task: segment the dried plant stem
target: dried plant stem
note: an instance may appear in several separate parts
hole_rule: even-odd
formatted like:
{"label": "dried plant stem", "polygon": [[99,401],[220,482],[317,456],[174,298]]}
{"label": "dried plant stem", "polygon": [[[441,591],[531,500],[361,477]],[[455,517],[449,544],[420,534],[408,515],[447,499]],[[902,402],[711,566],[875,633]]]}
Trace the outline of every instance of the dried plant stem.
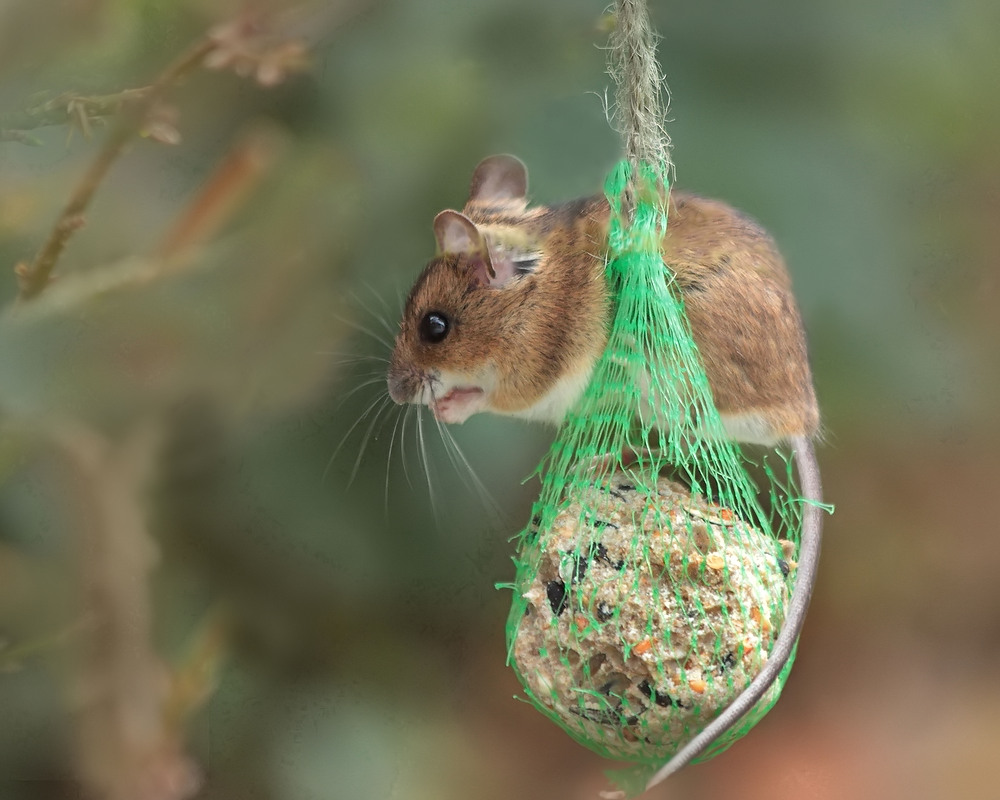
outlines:
{"label": "dried plant stem", "polygon": [[157,557],[156,545],[148,529],[142,498],[158,443],[151,430],[141,430],[117,444],[90,429],[74,426],[58,430],[54,437],[71,468],[78,511],[76,519],[81,606],[91,630],[81,644],[76,735],[77,769],[88,794],[107,800],[186,800],[197,790],[198,776],[193,764],[183,752],[178,729],[166,722],[165,707],[170,691],[167,667],[152,647],[152,612],[149,579]]}
{"label": "dried plant stem", "polygon": [[9,648],[0,649],[0,672],[20,667],[25,660],[54,649],[62,647],[82,633],[88,631],[90,627],[86,619],[81,619],[55,631]]}
{"label": "dried plant stem", "polygon": [[191,71],[199,66],[216,45],[211,38],[203,38],[171,63],[139,98],[125,106],[100,150],[82,177],[45,242],[31,263],[27,265],[19,265],[16,271],[20,286],[19,302],[29,301],[43,292],[50,280],[53,269],[70,238],[84,223],[84,214],[95,192],[130,140],[141,131],[148,113],[174,84]]}
{"label": "dried plant stem", "polygon": [[192,200],[184,209],[154,254],[162,259],[171,258],[213,237],[232,217],[248,198],[273,163],[281,142],[279,133],[271,127],[259,126],[250,130],[236,142]]}
{"label": "dried plant stem", "polygon": [[164,719],[165,731],[172,732],[179,741],[184,725],[208,700],[215,690],[221,666],[226,656],[229,636],[228,611],[220,604],[208,612],[193,636],[185,659],[172,670],[170,689],[164,702]]}
{"label": "dried plant stem", "polygon": [[140,100],[149,90],[149,86],[103,95],[77,95],[69,93],[63,94],[22,111],[0,115],[0,141],[24,141],[30,138],[25,131],[46,127],[79,122],[84,126],[90,118],[111,116],[117,113],[126,105]]}

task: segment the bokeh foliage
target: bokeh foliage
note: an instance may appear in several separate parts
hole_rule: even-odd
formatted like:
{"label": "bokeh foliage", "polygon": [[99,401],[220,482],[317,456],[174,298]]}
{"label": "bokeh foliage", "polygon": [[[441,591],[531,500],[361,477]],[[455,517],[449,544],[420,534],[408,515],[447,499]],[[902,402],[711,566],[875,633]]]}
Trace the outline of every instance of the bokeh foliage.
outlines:
{"label": "bokeh foliage", "polygon": [[[507,597],[491,587],[512,577],[510,534],[522,528],[538,484],[521,484],[548,446],[550,432],[511,421],[475,419],[453,433],[501,511],[492,514],[452,463],[435,429],[424,419],[429,490],[411,416],[405,427],[389,408],[353,427],[383,390],[377,379],[403,292],[431,251],[430,221],[440,208],[461,206],[474,163],[492,152],[515,152],[530,166],[534,198],[543,203],[597,191],[620,146],[604,117],[603,3],[523,0],[348,0],[323,4],[322,24],[306,26],[312,69],[269,88],[225,70],[197,72],[169,95],[180,144],[137,140],[114,167],[58,266],[59,280],[36,302],[0,319],[0,797],[77,798],[79,659],[90,640],[79,589],[95,498],[117,498],[146,525],[158,551],[139,587],[150,602],[151,649],[176,676],[205,661],[210,695],[183,715],[181,742],[204,772],[203,798],[458,798],[595,796],[604,766],[512,695],[519,689],[503,662]],[[915,796],[986,797],[995,781],[1000,695],[995,686],[1000,545],[984,509],[998,477],[999,318],[1000,107],[995,103],[1000,9],[992,0],[720,3],[651,2],[673,98],[671,129],[679,185],[744,207],[774,233],[788,260],[807,327],[828,442],[819,452],[829,497],[837,506],[797,667],[778,709],[727,755],[675,779],[684,796],[801,797]],[[143,85],[203,32],[241,12],[237,0],[8,0],[0,5],[0,120],[66,92],[93,96]],[[31,260],[108,128],[95,121],[91,139],[69,124],[31,130],[39,144],[0,140],[0,295],[8,305],[17,293],[14,265]],[[141,278],[170,227],[248,130],[268,136],[271,165],[214,237],[168,274]],[[946,675],[949,700],[930,711],[913,697],[936,697]]]}

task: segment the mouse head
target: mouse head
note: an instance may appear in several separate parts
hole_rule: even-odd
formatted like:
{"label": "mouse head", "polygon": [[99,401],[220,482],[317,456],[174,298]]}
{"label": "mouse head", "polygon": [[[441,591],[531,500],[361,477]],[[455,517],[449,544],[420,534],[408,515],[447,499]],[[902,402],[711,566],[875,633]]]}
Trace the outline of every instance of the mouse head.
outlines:
{"label": "mouse head", "polygon": [[[516,370],[512,368],[520,351],[528,347],[522,324],[527,310],[523,305],[532,291],[527,279],[539,258],[523,236],[516,245],[498,241],[496,230],[515,225],[516,215],[526,209],[527,174],[523,163],[511,156],[494,156],[482,162],[474,173],[466,212],[491,223],[478,225],[467,215],[454,210],[441,211],[433,222],[437,253],[424,269],[409,294],[391,360],[388,378],[390,396],[398,403],[426,403],[441,422],[461,422],[478,411],[489,410],[513,413],[517,410],[504,408],[518,392]],[[494,232],[492,244],[486,237],[485,227]],[[528,406],[535,398],[523,397],[523,403]]]}

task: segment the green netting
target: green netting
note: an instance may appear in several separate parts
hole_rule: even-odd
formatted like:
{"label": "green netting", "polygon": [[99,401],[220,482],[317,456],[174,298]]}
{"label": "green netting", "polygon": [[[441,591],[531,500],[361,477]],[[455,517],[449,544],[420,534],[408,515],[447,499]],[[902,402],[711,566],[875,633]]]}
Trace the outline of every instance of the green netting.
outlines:
{"label": "green netting", "polygon": [[[529,524],[519,538],[513,601],[507,627],[508,654],[531,702],[578,741],[604,756],[643,764],[637,772],[614,776],[625,791],[636,791],[650,774],[707,724],[743,690],[765,662],[785,614],[794,581],[801,512],[790,463],[776,451],[755,465],[725,436],[673,277],[661,258],[660,247],[667,225],[668,168],[643,166],[636,176],[624,161],[609,176],[605,190],[612,207],[607,275],[615,302],[608,343],[582,399],[570,413],[538,471],[543,485]],[[749,730],[775,702],[791,665],[791,658],[775,683],[751,711],[700,758],[715,755]]]}

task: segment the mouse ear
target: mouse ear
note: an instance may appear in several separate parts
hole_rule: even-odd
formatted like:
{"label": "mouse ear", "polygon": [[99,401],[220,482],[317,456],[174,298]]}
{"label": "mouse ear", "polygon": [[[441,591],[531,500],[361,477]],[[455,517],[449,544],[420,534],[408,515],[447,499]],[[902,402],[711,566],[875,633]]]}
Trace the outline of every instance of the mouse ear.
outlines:
{"label": "mouse ear", "polygon": [[488,246],[485,238],[470,219],[459,212],[452,210],[444,210],[437,215],[433,224],[439,255],[450,254],[464,256],[471,267],[473,280],[481,285],[487,285],[497,277],[491,262]]}
{"label": "mouse ear", "polygon": [[528,184],[526,165],[513,155],[495,155],[481,161],[474,173],[471,183],[469,201],[490,202],[525,198]]}

